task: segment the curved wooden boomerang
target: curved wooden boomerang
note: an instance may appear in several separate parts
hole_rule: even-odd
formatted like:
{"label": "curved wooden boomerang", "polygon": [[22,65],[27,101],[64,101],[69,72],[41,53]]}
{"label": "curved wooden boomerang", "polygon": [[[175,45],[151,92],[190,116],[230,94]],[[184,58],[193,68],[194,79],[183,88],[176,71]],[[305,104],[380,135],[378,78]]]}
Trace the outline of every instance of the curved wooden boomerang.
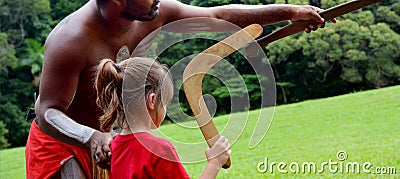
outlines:
{"label": "curved wooden boomerang", "polygon": [[[246,54],[252,57],[257,56],[259,47],[256,42],[262,47],[268,45],[268,44],[277,40],[296,33],[304,31],[305,28],[311,24],[315,24],[318,23],[314,20],[309,20],[305,21],[298,21],[288,25],[278,30],[259,39],[254,42],[250,43],[246,48]],[[328,21],[334,19],[334,18],[348,13],[367,6],[384,0],[354,0],[352,1],[335,6],[319,13],[321,17]]]}
{"label": "curved wooden boomerang", "polygon": [[[210,69],[220,60],[244,46],[259,36],[263,30],[261,26],[257,24],[253,24],[239,31],[205,50],[191,60],[187,66],[183,74],[183,84],[185,93],[190,106],[196,118],[196,120],[209,146],[212,147],[220,136],[212,120],[202,95],[202,81],[204,76],[207,72]],[[229,158],[223,167],[224,168],[230,168],[231,163]]]}

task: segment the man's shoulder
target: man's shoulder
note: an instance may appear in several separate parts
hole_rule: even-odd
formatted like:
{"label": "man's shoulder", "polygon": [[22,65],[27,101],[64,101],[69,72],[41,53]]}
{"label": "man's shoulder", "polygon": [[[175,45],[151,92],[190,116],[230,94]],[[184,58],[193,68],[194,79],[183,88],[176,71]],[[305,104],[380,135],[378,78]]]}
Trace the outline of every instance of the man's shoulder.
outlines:
{"label": "man's shoulder", "polygon": [[65,43],[69,45],[76,43],[78,43],[73,45],[80,45],[80,44],[84,45],[85,42],[88,42],[88,38],[90,38],[90,35],[88,31],[84,25],[80,22],[75,22],[78,20],[74,18],[75,14],[71,14],[60,22],[51,32],[46,40],[46,45],[52,45]]}
{"label": "man's shoulder", "polygon": [[[60,22],[51,32],[46,40],[45,45],[45,51],[44,53],[45,63],[52,63],[52,67],[55,64],[59,64],[61,66],[71,65],[78,69],[83,69],[87,65],[89,57],[91,57],[93,53],[92,52],[95,47],[94,42],[89,38],[93,38],[88,33],[83,27],[82,22],[76,22],[79,20],[75,19],[76,14],[71,14]],[[52,62],[57,61],[57,63]]]}
{"label": "man's shoulder", "polygon": [[86,47],[93,44],[91,44],[95,38],[97,33],[95,33],[98,29],[95,22],[93,12],[90,11],[88,7],[85,6],[78,10],[70,14],[60,21],[53,29],[46,40],[46,46],[55,46],[62,45],[69,46],[65,48],[70,48],[75,46]]}

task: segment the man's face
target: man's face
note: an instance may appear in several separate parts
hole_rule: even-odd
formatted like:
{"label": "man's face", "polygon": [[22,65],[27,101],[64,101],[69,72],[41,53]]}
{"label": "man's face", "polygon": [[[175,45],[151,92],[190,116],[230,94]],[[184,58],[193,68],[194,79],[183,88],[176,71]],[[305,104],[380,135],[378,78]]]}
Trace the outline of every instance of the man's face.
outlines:
{"label": "man's face", "polygon": [[158,7],[159,9],[159,0],[127,0],[127,4],[125,8],[122,13],[122,16],[128,20],[149,21],[154,20],[159,14]]}

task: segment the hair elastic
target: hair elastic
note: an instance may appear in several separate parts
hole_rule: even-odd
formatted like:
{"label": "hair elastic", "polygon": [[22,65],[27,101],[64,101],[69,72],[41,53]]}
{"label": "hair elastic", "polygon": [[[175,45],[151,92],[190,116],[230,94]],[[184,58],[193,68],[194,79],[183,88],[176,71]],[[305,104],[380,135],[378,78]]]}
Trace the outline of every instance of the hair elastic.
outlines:
{"label": "hair elastic", "polygon": [[121,68],[120,68],[119,64],[115,64],[115,67],[118,73],[121,72]]}

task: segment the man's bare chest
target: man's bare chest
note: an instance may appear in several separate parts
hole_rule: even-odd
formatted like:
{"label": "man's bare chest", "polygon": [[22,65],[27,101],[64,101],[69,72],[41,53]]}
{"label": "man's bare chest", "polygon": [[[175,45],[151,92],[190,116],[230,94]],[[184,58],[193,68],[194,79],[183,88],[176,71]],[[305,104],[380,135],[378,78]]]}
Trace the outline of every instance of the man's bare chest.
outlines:
{"label": "man's bare chest", "polygon": [[142,28],[138,26],[131,30],[128,36],[123,36],[119,38],[113,38],[101,37],[93,40],[91,47],[88,47],[88,51],[86,55],[87,64],[81,73],[78,88],[89,89],[93,89],[93,86],[96,75],[97,68],[101,60],[106,59],[110,59],[117,63],[128,58],[133,57],[143,57],[147,56],[147,52],[151,45],[155,37],[158,35],[159,29],[157,26]]}

